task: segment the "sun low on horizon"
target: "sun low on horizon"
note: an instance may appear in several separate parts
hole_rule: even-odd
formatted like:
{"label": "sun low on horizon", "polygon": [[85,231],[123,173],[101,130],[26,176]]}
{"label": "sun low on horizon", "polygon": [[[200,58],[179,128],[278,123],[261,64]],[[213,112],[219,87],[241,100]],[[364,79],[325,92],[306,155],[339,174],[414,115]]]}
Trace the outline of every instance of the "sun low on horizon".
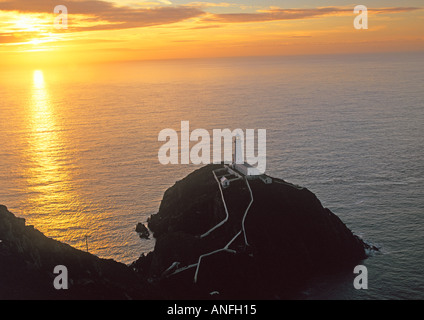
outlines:
{"label": "sun low on horizon", "polygon": [[[363,2],[369,12],[369,29],[357,31],[353,26],[355,15],[353,11],[354,6],[348,1],[294,1],[260,0],[226,2],[216,1],[159,0],[155,1],[103,0],[67,0],[60,3],[54,0],[0,0],[0,65],[5,66],[30,66],[35,68],[47,65],[161,59],[245,56],[259,56],[404,51],[424,51],[424,7],[420,1],[411,0],[403,1],[400,7],[395,1],[368,0]],[[57,22],[63,11],[55,11],[56,6],[66,7],[66,28],[57,28]]]}

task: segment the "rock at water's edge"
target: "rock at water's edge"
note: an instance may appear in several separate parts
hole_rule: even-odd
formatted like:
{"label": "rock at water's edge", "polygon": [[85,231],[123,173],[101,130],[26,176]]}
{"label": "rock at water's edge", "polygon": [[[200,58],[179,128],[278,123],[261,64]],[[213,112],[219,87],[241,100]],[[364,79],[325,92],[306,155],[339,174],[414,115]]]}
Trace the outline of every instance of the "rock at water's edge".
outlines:
{"label": "rock at water's edge", "polygon": [[[5,206],[0,205],[0,300],[9,299],[136,299],[153,298],[149,287],[141,277],[124,264],[111,260],[101,259],[91,254],[76,249],[68,245],[46,237],[32,226],[27,226],[24,219],[15,217]],[[55,290],[53,283],[55,278],[54,269],[58,265],[66,266],[69,275],[68,290]]]}
{"label": "rock at water's edge", "polygon": [[[261,180],[248,181],[255,199],[246,217],[243,233],[242,220],[251,199],[249,190],[244,180],[233,181],[223,192],[230,215],[227,222],[205,237],[200,236],[222,221],[226,216],[219,188],[211,172],[223,165],[209,165],[195,171],[168,189],[165,193],[158,212],[149,219],[149,227],[156,239],[155,249],[129,266],[110,260],[106,260],[46,237],[32,226],[27,226],[24,219],[15,217],[6,207],[0,205],[0,299],[244,299],[296,298],[296,292],[314,276],[336,272],[353,267],[366,257],[365,250],[370,247],[351,232],[337,216],[323,206],[312,192],[274,178],[272,184],[264,184]],[[58,291],[53,288],[54,268],[58,265],[65,265],[69,271],[69,290]],[[199,256],[224,247],[234,238],[228,249],[203,258],[198,268]],[[148,230],[145,225],[137,229],[142,232]],[[192,282],[197,269],[197,283]]]}
{"label": "rock at water's edge", "polygon": [[[260,180],[249,180],[254,199],[245,221],[245,234],[241,233],[229,248],[235,252],[222,251],[202,259],[198,272],[198,283],[193,286],[193,279],[196,267],[189,268],[172,276],[168,276],[161,281],[170,296],[184,298],[207,297],[209,292],[220,291],[220,298],[258,298],[291,297],[294,292],[314,276],[336,272],[353,266],[366,257],[365,250],[366,244],[351,232],[337,216],[323,206],[314,194],[305,188],[298,187],[279,179],[273,178],[273,184],[265,184]],[[230,216],[227,222],[204,238],[199,237],[224,219],[226,215],[217,183],[211,171],[222,167],[222,165],[208,165],[192,173],[166,191],[160,206],[159,212],[149,218],[149,228],[157,239],[154,252],[148,255],[148,262],[143,258],[133,264],[134,269],[142,265],[144,274],[160,278],[164,271],[177,262],[180,267],[197,264],[200,255],[222,248],[242,229],[242,222],[245,211],[251,200],[249,190],[244,180],[235,181],[223,191]]]}

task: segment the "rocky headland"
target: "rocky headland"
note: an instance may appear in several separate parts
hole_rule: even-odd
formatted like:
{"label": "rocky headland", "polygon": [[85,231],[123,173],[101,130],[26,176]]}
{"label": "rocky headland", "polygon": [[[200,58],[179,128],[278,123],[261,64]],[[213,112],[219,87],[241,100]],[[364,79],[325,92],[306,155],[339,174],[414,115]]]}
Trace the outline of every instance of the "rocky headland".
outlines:
{"label": "rocky headland", "polygon": [[[295,297],[298,290],[307,284],[313,277],[352,268],[366,258],[366,249],[373,249],[350,231],[338,217],[323,206],[314,194],[307,189],[273,178],[269,185],[260,180],[235,179],[228,188],[220,188],[212,171],[221,169],[223,165],[208,165],[193,172],[166,191],[157,214],[151,216],[148,221],[148,227],[156,239],[155,251],[144,255],[128,266],[112,260],[106,260],[46,237],[32,226],[27,226],[24,219],[17,218],[4,207],[0,205],[0,299],[257,299],[282,299]],[[65,265],[69,270],[69,290],[58,290],[53,287],[54,276],[53,270],[56,265]],[[137,230],[148,237],[148,231],[140,224]]]}

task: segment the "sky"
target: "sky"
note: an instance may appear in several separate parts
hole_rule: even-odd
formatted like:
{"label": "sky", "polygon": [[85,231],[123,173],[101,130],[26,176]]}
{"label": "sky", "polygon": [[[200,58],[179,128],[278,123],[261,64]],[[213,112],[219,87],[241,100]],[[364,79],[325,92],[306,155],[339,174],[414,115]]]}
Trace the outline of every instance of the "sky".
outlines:
{"label": "sky", "polygon": [[[322,1],[312,0],[300,1],[264,0],[226,1],[152,0],[148,1],[126,0],[0,0],[0,66],[111,62],[141,60],[244,56],[262,56],[378,52],[424,51],[424,0],[383,1],[377,0],[362,0],[359,4],[348,1]],[[354,21],[357,15],[352,11],[357,4],[368,7],[368,29],[354,29]],[[60,12],[53,13],[57,5],[64,5],[67,10],[67,29],[55,29],[55,22],[63,22]]]}

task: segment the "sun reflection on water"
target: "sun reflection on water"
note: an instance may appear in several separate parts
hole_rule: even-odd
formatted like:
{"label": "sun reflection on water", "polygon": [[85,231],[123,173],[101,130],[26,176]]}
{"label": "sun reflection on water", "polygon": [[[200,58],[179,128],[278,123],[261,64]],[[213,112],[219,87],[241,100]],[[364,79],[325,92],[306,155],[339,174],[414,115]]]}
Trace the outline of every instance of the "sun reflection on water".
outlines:
{"label": "sun reflection on water", "polygon": [[60,123],[55,104],[52,101],[45,79],[43,71],[37,69],[33,74],[33,81],[28,118],[28,146],[26,150],[26,157],[29,161],[26,174],[28,193],[28,204],[31,211],[31,222],[41,231],[47,235],[61,241],[71,242],[78,247],[82,246],[84,234],[87,233],[83,212],[84,208],[80,201],[72,175],[72,160],[68,152],[64,130]]}

